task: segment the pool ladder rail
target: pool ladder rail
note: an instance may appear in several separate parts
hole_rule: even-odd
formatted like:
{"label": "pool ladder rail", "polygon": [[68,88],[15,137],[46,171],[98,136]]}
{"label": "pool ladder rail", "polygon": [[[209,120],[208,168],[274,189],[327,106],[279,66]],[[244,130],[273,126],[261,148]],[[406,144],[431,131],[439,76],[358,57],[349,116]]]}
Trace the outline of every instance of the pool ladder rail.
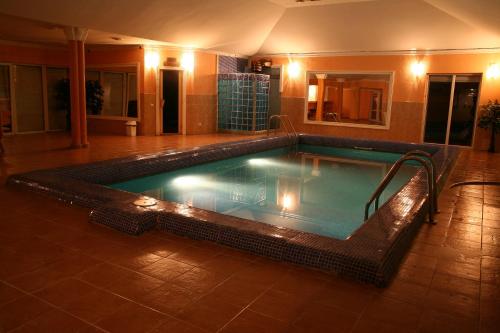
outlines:
{"label": "pool ladder rail", "polygon": [[[296,145],[298,142],[298,134],[288,116],[289,115],[273,115],[269,117],[268,122],[267,134],[269,137],[271,130],[271,123],[274,118],[279,119],[279,124],[281,124],[288,138],[290,143],[290,145]],[[281,126],[279,126],[274,129],[274,133],[276,134],[278,130]]]}
{"label": "pool ladder rail", "polygon": [[434,214],[438,213],[437,190],[437,179],[436,166],[431,154],[427,152],[419,150],[413,150],[408,152],[402,157],[396,161],[380,183],[368,201],[365,206],[365,221],[368,219],[369,209],[374,200],[375,202],[375,211],[377,211],[379,207],[379,197],[394,177],[401,167],[406,161],[415,161],[421,164],[426,170],[428,189],[428,207],[429,223],[434,224],[436,223],[434,219]]}

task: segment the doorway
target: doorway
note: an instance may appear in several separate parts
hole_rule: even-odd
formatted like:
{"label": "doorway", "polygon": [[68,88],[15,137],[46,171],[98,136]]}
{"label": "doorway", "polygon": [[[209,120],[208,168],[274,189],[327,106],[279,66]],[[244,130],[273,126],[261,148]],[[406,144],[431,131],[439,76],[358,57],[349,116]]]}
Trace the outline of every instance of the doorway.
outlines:
{"label": "doorway", "polygon": [[477,107],[481,78],[481,74],[461,74],[459,75],[429,75],[429,86],[427,100],[426,116],[424,134],[424,142],[465,146],[471,146],[473,140]]}
{"label": "doorway", "polygon": [[162,94],[161,102],[162,108],[161,114],[162,134],[180,133],[180,123],[179,119],[180,109],[180,76],[182,72],[178,70],[161,70]]}
{"label": "doorway", "polygon": [[[264,74],[270,75],[269,96],[269,100],[268,119],[272,116],[281,114],[281,73],[282,69],[279,65],[278,67],[274,67],[264,68],[262,72]],[[274,120],[271,124],[271,128],[269,129],[274,129],[279,126],[278,120]]]}

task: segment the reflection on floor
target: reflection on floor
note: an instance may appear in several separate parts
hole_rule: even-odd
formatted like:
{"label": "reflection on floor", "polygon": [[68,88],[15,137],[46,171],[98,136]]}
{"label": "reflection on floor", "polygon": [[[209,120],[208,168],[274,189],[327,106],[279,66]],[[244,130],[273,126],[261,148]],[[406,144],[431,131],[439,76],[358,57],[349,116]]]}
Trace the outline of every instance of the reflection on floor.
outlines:
{"label": "reflection on floor", "polygon": [[[500,188],[491,186],[471,186],[444,190],[439,199],[441,212],[436,226],[424,225],[393,283],[385,290],[352,282],[321,272],[274,261],[209,243],[181,238],[153,231],[140,237],[132,237],[87,222],[88,210],[61,204],[54,200],[6,188],[1,184],[0,192],[0,331],[109,332],[434,332],[495,332],[500,324]],[[65,150],[69,139],[61,135],[38,135],[4,139],[8,153],[1,165],[3,175],[40,168],[92,161],[131,154],[237,139],[232,136],[179,136],[131,138],[119,137],[91,137],[91,147],[84,150]],[[500,154],[464,151],[449,181],[476,180],[499,180]]]}

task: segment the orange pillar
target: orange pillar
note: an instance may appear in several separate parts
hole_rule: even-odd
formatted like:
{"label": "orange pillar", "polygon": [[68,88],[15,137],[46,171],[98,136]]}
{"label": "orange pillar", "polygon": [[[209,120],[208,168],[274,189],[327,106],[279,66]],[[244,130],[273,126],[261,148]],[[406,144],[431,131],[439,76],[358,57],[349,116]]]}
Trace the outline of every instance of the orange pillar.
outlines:
{"label": "orange pillar", "polygon": [[324,102],[325,88],[325,84],[326,74],[317,74],[318,85],[317,88],[317,101],[316,120],[318,121],[323,121]]}
{"label": "orange pillar", "polygon": [[70,40],[68,41],[70,52],[70,84],[71,106],[71,130],[72,142],[71,146],[75,148],[80,148],[82,144],[81,139],[81,126],[80,122],[81,120],[80,116],[79,85],[78,55],[78,48],[76,40]]}
{"label": "orange pillar", "polygon": [[65,32],[68,42],[70,57],[70,83],[71,105],[71,125],[72,147],[78,148],[83,146],[85,148],[88,144],[87,136],[86,111],[85,80],[85,65],[84,42],[86,38],[88,29],[74,27],[65,27]]}

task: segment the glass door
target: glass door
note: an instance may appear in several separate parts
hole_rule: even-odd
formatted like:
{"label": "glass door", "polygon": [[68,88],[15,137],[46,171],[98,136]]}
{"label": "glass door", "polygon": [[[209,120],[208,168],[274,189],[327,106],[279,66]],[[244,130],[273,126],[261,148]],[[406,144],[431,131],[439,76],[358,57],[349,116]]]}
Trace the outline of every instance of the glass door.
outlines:
{"label": "glass door", "polygon": [[473,76],[472,75],[462,76],[456,75],[455,82],[453,104],[453,112],[450,120],[450,124],[448,144],[456,145],[471,146],[474,132],[474,124],[476,113],[478,99],[478,95],[481,76],[477,75]]}
{"label": "glass door", "polygon": [[10,65],[0,65],[0,121],[1,119],[0,125],[4,133],[12,133],[13,129],[12,116],[11,104],[10,69]]}
{"label": "glass door", "polygon": [[32,132],[40,132],[45,130],[45,124],[42,79],[42,67],[38,66],[31,66],[17,65],[16,68],[15,91],[16,118],[17,128],[17,132],[21,133]]}
{"label": "glass door", "polygon": [[477,100],[481,75],[429,75],[429,85],[427,101],[427,107],[424,136],[424,141],[431,143],[447,144],[467,146],[471,146],[474,132],[474,123],[477,106]]}

